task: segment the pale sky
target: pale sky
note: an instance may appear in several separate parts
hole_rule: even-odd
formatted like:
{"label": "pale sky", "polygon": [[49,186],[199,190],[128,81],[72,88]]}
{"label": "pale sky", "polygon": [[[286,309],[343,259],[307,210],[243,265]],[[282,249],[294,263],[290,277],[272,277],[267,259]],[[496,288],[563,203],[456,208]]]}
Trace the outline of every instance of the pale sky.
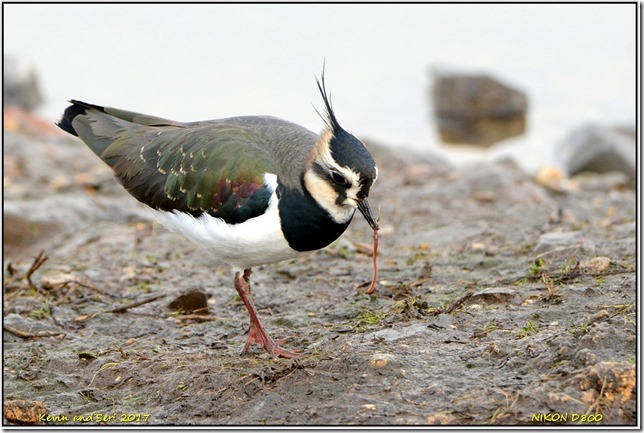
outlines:
{"label": "pale sky", "polygon": [[182,120],[201,120],[247,114],[269,114],[297,122],[316,132],[323,127],[313,107],[322,107],[314,79],[326,58],[327,82],[340,123],[357,135],[389,144],[417,149],[450,150],[438,142],[431,120],[428,96],[431,67],[489,73],[528,93],[529,102],[528,134],[493,148],[485,157],[509,153],[530,169],[552,161],[547,151],[573,127],[591,121],[632,125],[635,121],[635,4],[418,4],[298,5],[142,4],[3,4],[4,55],[19,55],[36,66],[47,101],[39,113],[55,120],[71,98]]}

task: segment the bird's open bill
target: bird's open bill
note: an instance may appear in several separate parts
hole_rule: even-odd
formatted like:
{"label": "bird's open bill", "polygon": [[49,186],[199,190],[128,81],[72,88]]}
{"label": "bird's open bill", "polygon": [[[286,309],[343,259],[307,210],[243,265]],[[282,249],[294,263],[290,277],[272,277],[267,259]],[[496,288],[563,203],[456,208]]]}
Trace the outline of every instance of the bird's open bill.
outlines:
{"label": "bird's open bill", "polygon": [[370,206],[367,200],[358,201],[358,208],[369,224],[374,231],[379,231],[379,226],[378,222],[374,218]]}

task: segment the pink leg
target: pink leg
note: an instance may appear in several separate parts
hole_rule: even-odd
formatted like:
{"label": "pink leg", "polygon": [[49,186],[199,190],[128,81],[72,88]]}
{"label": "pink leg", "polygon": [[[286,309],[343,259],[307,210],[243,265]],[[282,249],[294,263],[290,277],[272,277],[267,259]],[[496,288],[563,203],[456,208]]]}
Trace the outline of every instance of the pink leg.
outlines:
{"label": "pink leg", "polygon": [[251,272],[251,269],[246,269],[242,272],[237,272],[235,276],[235,287],[238,292],[248,311],[250,316],[250,324],[247,341],[241,351],[241,354],[245,354],[253,343],[257,343],[264,347],[268,353],[275,357],[295,358],[299,356],[297,353],[283,349],[277,343],[283,343],[282,339],[275,341],[270,337],[261,324],[258,315],[251,297],[249,280]]}

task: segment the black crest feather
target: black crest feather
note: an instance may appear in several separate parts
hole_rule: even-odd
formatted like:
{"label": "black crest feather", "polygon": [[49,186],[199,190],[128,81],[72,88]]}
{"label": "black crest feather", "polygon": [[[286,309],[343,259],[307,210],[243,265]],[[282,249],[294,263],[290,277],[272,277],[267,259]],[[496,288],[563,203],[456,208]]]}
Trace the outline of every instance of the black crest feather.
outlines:
{"label": "black crest feather", "polygon": [[327,93],[325,82],[325,67],[324,63],[320,80],[316,76],[316,81],[324,102],[325,106],[325,116],[321,115],[318,110],[318,113],[322,118],[329,128],[331,128],[334,132],[342,130],[336,117],[332,106],[331,101],[330,95],[331,94]]}

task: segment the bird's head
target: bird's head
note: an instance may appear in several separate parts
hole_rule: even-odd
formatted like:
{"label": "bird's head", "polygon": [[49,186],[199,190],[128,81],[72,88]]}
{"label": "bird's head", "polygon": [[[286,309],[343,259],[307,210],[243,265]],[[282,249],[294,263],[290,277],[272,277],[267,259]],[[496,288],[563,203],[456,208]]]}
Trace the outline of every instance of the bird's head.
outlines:
{"label": "bird's head", "polygon": [[318,86],[325,104],[325,116],[322,116],[327,126],[324,132],[320,135],[304,175],[304,186],[319,205],[323,207],[337,223],[344,223],[351,219],[357,207],[373,229],[378,230],[378,223],[374,218],[367,200],[370,189],[377,177],[378,171],[374,160],[364,144],[356,137],[342,128],[336,118],[326,91],[323,72],[321,80],[318,80]]}

